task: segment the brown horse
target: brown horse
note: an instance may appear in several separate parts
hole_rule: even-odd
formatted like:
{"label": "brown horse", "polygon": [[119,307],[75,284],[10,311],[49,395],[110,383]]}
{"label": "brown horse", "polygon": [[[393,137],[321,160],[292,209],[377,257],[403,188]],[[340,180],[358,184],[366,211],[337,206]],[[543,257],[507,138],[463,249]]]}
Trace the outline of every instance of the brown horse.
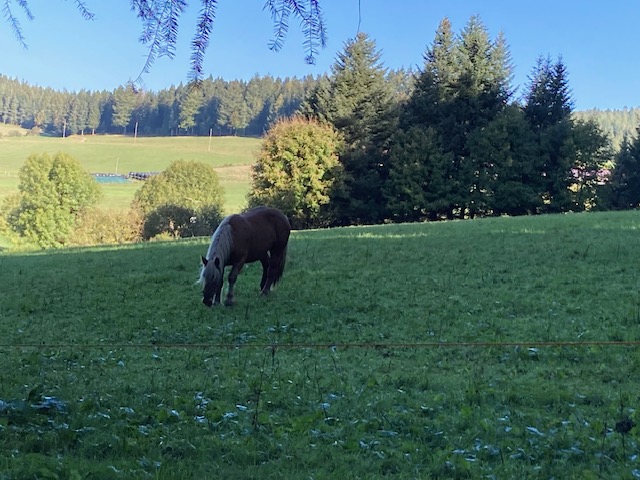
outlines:
{"label": "brown horse", "polygon": [[232,305],[234,301],[233,289],[240,272],[245,263],[260,261],[263,268],[262,278],[260,283],[261,293],[266,296],[282,276],[285,264],[288,241],[291,229],[289,219],[277,209],[261,206],[240,214],[233,214],[223,219],[213,234],[207,255],[202,257],[202,268],[199,282],[203,284],[203,303],[207,306],[218,305],[220,301],[225,266],[232,265],[228,278],[229,285],[225,305]]}

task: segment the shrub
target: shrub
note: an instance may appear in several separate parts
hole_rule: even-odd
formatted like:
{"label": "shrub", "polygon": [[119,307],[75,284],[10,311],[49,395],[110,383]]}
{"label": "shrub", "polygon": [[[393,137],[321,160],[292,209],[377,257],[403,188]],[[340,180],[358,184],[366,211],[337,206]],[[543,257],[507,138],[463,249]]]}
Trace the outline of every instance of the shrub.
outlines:
{"label": "shrub", "polygon": [[78,217],[88,208],[96,204],[102,193],[99,186],[74,158],[64,153],[57,153],[52,157],[46,154],[30,155],[19,172],[19,200],[13,199],[14,207],[9,207],[5,218],[11,230],[43,248],[59,246],[66,244],[74,228]]}
{"label": "shrub", "polygon": [[85,211],[78,219],[77,225],[70,239],[69,243],[73,245],[82,246],[105,244],[118,244],[133,243],[142,240],[143,218],[138,210],[134,209],[124,211],[114,210],[93,209]]}
{"label": "shrub", "polygon": [[214,227],[219,223],[222,217],[221,212],[214,206],[202,209],[198,212],[188,208],[177,205],[164,205],[150,212],[145,219],[143,230],[143,237],[147,239],[154,237],[160,234],[165,233],[174,238],[179,238],[210,235],[213,231]]}
{"label": "shrub", "polygon": [[176,237],[200,236],[210,234],[221,218],[223,199],[223,189],[220,185],[218,175],[212,167],[201,162],[180,160],[173,163],[163,172],[146,180],[144,185],[135,193],[133,208],[139,210],[144,219],[143,238],[148,239],[163,233]]}
{"label": "shrub", "polygon": [[332,126],[296,117],[277,122],[265,136],[256,164],[252,168],[252,185],[249,197],[249,206],[264,204],[281,209],[291,220],[294,228],[319,226],[329,222],[327,207],[331,199],[331,193],[342,181],[342,171],[337,152],[340,144],[339,135]]}

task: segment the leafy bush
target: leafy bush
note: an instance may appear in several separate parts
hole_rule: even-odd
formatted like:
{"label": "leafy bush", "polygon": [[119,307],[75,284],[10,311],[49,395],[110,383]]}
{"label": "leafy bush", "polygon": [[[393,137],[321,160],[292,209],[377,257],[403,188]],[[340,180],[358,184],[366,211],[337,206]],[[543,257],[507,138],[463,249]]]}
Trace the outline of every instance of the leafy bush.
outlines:
{"label": "leafy bush", "polygon": [[291,220],[294,228],[318,226],[328,223],[328,212],[326,208],[330,202],[332,190],[341,184],[342,170],[337,153],[340,143],[339,135],[332,126],[298,117],[280,121],[273,126],[265,136],[256,164],[252,168],[252,186],[249,195],[249,206],[264,204],[281,209]]}
{"label": "leafy bush", "polygon": [[45,153],[30,155],[19,172],[19,197],[11,197],[3,209],[4,218],[10,230],[43,248],[60,246],[68,243],[79,216],[88,208],[96,204],[102,193],[98,184],[80,165],[77,160],[65,153],[57,153],[53,157]]}
{"label": "leafy bush", "polygon": [[191,209],[177,205],[165,205],[156,209],[147,215],[144,223],[143,232],[143,237],[149,239],[157,236],[161,234],[166,234],[170,237],[175,238],[179,238],[210,235],[215,227],[220,221],[222,217],[220,210],[215,207],[205,208],[197,212]]}
{"label": "leafy bush", "polygon": [[164,233],[174,237],[209,235],[222,218],[223,192],[217,173],[212,167],[201,162],[180,160],[173,163],[163,172],[146,180],[144,185],[135,194],[133,208],[139,210],[144,219],[143,236],[145,240]]}
{"label": "leafy bush", "polygon": [[83,246],[103,244],[116,244],[133,243],[139,241],[142,237],[143,219],[138,210],[132,209],[125,211],[97,209],[86,210],[78,219],[77,224],[69,243],[73,245]]}

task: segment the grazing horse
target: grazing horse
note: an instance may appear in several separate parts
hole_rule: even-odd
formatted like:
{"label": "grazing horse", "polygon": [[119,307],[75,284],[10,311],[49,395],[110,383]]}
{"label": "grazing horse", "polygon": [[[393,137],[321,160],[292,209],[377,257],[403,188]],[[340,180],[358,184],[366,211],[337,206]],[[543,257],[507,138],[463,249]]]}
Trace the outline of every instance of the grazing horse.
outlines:
{"label": "grazing horse", "polygon": [[274,208],[260,206],[241,214],[235,214],[225,217],[212,235],[207,255],[202,257],[202,268],[199,282],[203,285],[203,303],[209,307],[220,303],[225,266],[232,266],[228,279],[229,284],[225,305],[229,306],[234,303],[234,286],[241,270],[245,263],[260,261],[263,269],[262,278],[260,283],[261,293],[266,296],[282,276],[286,260],[287,246],[291,228],[288,218],[281,212]]}

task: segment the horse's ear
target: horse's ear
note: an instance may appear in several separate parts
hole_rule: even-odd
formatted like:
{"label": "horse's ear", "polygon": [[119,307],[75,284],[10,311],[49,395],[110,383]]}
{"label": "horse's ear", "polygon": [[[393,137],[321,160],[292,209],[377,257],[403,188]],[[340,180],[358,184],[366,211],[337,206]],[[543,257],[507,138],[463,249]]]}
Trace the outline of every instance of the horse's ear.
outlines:
{"label": "horse's ear", "polygon": [[203,256],[201,257],[202,263],[205,267],[206,266],[208,262],[208,260]]}

